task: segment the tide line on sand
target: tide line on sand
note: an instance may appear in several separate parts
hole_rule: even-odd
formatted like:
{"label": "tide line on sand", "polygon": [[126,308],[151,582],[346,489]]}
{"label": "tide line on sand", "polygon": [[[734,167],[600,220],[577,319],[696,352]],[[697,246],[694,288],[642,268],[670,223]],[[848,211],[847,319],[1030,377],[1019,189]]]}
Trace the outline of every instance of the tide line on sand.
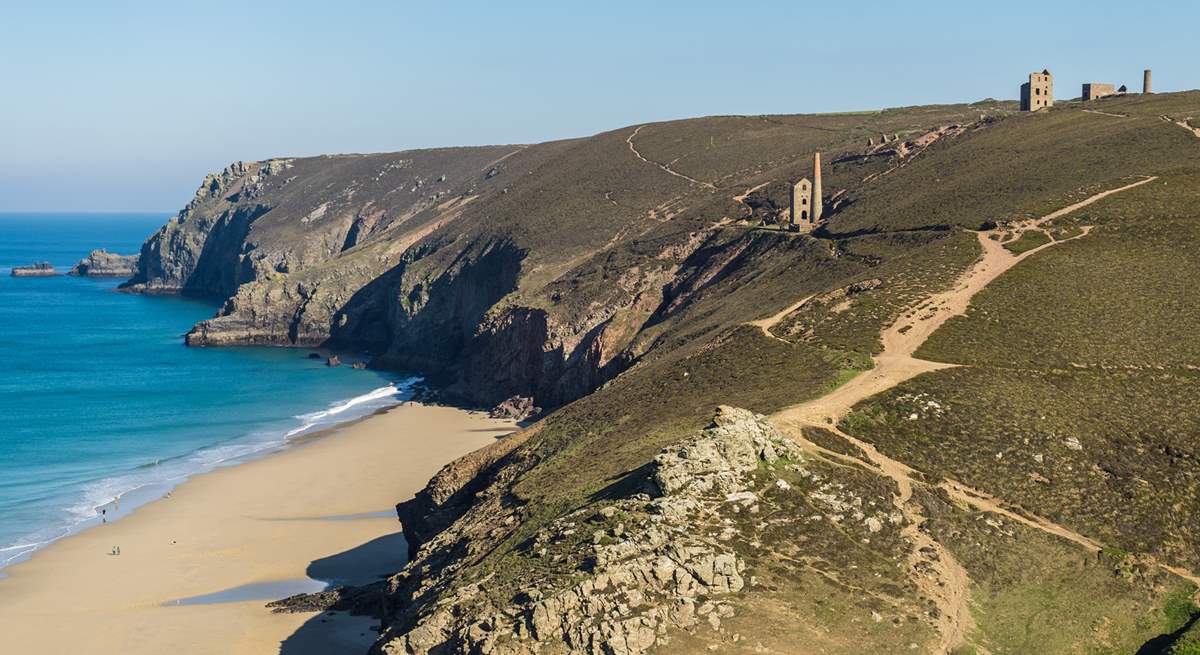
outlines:
{"label": "tide line on sand", "polygon": [[[278,651],[281,641],[326,638],[329,634],[303,614],[271,614],[260,599],[166,606],[171,601],[224,593],[258,583],[305,580],[376,579],[394,571],[405,550],[396,517],[380,511],[412,496],[446,463],[492,442],[515,424],[452,408],[405,404],[338,429],[308,445],[197,476],[178,486],[170,497],[147,504],[127,518],[62,539],[7,570],[10,576],[0,581],[0,632],[13,652],[56,654],[257,653]],[[60,629],[65,622],[89,638],[85,640],[63,640]],[[299,520],[295,517],[338,517],[344,520]],[[122,555],[108,555],[116,545]]]}
{"label": "tide line on sand", "polygon": [[125,472],[107,476],[89,483],[79,491],[80,499],[65,508],[62,517],[51,517],[48,524],[25,535],[18,544],[0,546],[0,570],[25,560],[38,550],[81,531],[124,518],[143,505],[161,498],[190,477],[223,467],[239,464],[276,452],[309,436],[364,417],[400,403],[412,397],[412,388],[421,378],[407,378],[349,399],[333,402],[328,408],[295,416],[298,425],[284,429],[265,429],[176,456],[147,462]]}

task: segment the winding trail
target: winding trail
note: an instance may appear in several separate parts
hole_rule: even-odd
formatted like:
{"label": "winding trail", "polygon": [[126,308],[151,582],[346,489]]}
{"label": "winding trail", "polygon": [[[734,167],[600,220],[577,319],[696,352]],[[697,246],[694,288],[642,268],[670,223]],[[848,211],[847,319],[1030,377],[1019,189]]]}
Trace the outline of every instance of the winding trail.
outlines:
{"label": "winding trail", "polygon": [[714,185],[710,183],[701,181],[678,172],[672,169],[667,165],[649,159],[643,156],[636,148],[633,142],[634,137],[646,126],[644,125],[635,128],[626,141],[632,153],[641,161],[654,165],[669,174],[687,181],[694,184],[702,186],[709,189],[717,189]]}
{"label": "winding trail", "polygon": [[763,319],[748,322],[747,324],[758,327],[765,336],[787,343],[792,343],[773,334],[770,329],[779,323],[787,316],[799,309],[813,298],[815,294],[806,297],[786,307],[779,312],[773,315]]}
{"label": "winding trail", "polygon": [[745,204],[746,199],[754,192],[767,186],[771,182],[764,182],[747,189],[742,193],[733,197],[733,201],[743,204]]}
{"label": "winding trail", "polygon": [[1112,117],[1123,118],[1127,118],[1130,116],[1127,114],[1121,114],[1106,112],[1098,110],[1090,109],[1083,109],[1083,113],[1088,113]]}
{"label": "winding trail", "polygon": [[488,170],[509,158],[525,150],[530,146],[526,145],[518,145],[516,149],[506,154],[495,160],[484,165],[481,170],[486,172]]}
{"label": "winding trail", "polygon": [[1171,122],[1183,128],[1191,133],[1195,137],[1200,138],[1200,128],[1194,127],[1188,122],[1188,119],[1176,120],[1169,116],[1164,115],[1160,117],[1165,121]]}
{"label": "winding trail", "polygon": [[[970,610],[970,581],[966,571],[947,549],[921,528],[925,520],[919,503],[911,502],[914,484],[926,484],[919,472],[836,427],[855,404],[924,373],[957,365],[918,359],[912,355],[948,319],[965,314],[972,297],[994,280],[1025,259],[1051,247],[1089,235],[1091,226],[1068,238],[1056,240],[1050,233],[1051,241],[1017,255],[1004,248],[1031,230],[1044,230],[1043,225],[1115,194],[1152,182],[1158,177],[1149,177],[1100,193],[1036,219],[1009,227],[1008,231],[992,230],[977,233],[983,254],[947,291],[935,293],[905,311],[880,333],[884,351],[874,357],[874,369],[864,372],[825,396],[784,409],[770,418],[781,431],[821,456],[861,466],[895,482],[898,491],[892,502],[907,520],[902,532],[911,545],[907,563],[912,580],[939,610],[935,619],[940,639],[933,652],[944,655],[963,643],[975,625]],[[1102,549],[1101,544],[1049,520],[1018,509],[1010,509],[1006,503],[951,479],[936,484],[957,502],[980,511],[997,514],[1037,530],[1060,537],[1094,552]],[[804,427],[816,427],[831,431],[863,453],[866,461],[825,449],[803,436]],[[751,323],[773,338],[770,329],[811,299],[811,295],[772,316]],[[1162,567],[1196,583],[1200,578],[1189,572],[1166,566]]]}

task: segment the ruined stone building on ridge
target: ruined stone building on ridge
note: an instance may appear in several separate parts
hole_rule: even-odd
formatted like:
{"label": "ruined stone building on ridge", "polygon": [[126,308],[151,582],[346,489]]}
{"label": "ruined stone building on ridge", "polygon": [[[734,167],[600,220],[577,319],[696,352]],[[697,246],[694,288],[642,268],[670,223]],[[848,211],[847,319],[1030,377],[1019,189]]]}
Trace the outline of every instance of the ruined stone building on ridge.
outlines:
{"label": "ruined stone building on ridge", "polygon": [[[1086,83],[1082,85],[1081,100],[1086,101],[1090,101],[1109,96],[1118,95],[1123,95],[1127,93],[1127,85],[1122,85],[1114,91],[1114,84],[1098,83]],[[1152,89],[1151,78],[1153,72],[1149,69],[1143,70],[1143,94],[1152,94]]]}
{"label": "ruined stone building on ridge", "polygon": [[1101,83],[1085,83],[1082,85],[1081,98],[1084,101],[1095,100],[1104,97],[1115,95],[1117,93],[1113,84]]}
{"label": "ruined stone building on ridge", "polygon": [[1045,68],[1041,73],[1029,73],[1029,81],[1021,85],[1020,106],[1020,111],[1036,111],[1053,106],[1054,102],[1053,91],[1053,75]]}
{"label": "ruined stone building on ridge", "polygon": [[[1053,76],[1045,69],[1040,73],[1030,73],[1028,82],[1021,85],[1020,111],[1036,111],[1053,105]],[[1092,82],[1082,84],[1080,99],[1085,102],[1111,96],[1125,95],[1128,91],[1126,85],[1115,88],[1115,84]],[[1152,94],[1152,69],[1144,69],[1142,94]]]}
{"label": "ruined stone building on ridge", "polygon": [[813,179],[803,178],[794,184],[792,189],[790,222],[785,226],[788,230],[805,233],[810,232],[820,224],[823,211],[823,203],[820,152],[818,151],[814,154],[813,173]]}

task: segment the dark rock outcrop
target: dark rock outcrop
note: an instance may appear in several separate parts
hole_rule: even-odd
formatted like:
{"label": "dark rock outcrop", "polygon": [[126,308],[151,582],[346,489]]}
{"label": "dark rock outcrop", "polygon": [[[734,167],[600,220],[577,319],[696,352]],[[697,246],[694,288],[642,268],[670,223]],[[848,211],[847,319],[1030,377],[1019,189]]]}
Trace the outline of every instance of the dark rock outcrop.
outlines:
{"label": "dark rock outcrop", "polygon": [[409,549],[409,559],[415,558],[423,545],[461,517],[475,503],[475,495],[492,485],[501,473],[510,454],[536,432],[537,428],[533,427],[514,434],[452,462],[441,469],[414,498],[398,504],[396,509]]}
{"label": "dark rock outcrop", "polygon": [[536,407],[531,398],[519,396],[513,396],[492,408],[489,412],[490,418],[512,419],[520,421],[527,419],[540,413],[540,408]]}
{"label": "dark rock outcrop", "polygon": [[306,613],[330,611],[347,611],[355,615],[380,616],[383,582],[355,587],[341,586],[320,592],[296,595],[268,603],[267,607],[275,613]]}
{"label": "dark rock outcrop", "polygon": [[81,260],[72,267],[68,274],[76,276],[129,278],[134,276],[138,270],[139,255],[120,255],[108,252],[103,249],[95,249],[87,257]]}

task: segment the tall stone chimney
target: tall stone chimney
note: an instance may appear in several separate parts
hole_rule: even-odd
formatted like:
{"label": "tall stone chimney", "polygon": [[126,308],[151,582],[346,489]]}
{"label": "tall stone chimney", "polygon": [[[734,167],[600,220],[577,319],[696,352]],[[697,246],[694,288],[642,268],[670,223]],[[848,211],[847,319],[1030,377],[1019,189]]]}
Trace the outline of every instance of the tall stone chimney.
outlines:
{"label": "tall stone chimney", "polygon": [[820,220],[822,215],[823,205],[821,168],[821,161],[820,152],[814,153],[814,175],[813,188],[812,211],[812,220],[814,224]]}
{"label": "tall stone chimney", "polygon": [[1145,69],[1143,79],[1143,94],[1152,94],[1152,73],[1151,69]]}

